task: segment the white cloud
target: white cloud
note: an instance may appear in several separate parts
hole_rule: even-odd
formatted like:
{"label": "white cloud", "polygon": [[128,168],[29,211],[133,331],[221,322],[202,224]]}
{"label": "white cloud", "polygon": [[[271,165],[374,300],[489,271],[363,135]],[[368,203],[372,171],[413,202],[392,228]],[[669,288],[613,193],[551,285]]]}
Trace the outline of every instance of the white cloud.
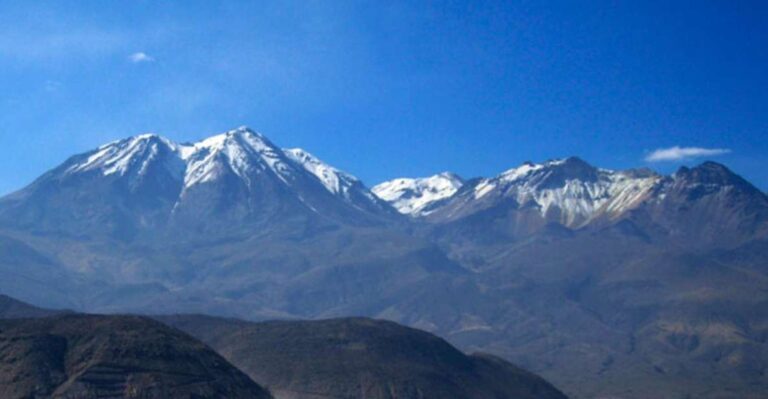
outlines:
{"label": "white cloud", "polygon": [[672,161],[709,156],[715,156],[730,153],[731,149],[715,148],[687,147],[672,146],[674,147],[657,149],[646,156],[645,160],[649,162]]}
{"label": "white cloud", "polygon": [[135,53],[134,53],[129,56],[129,60],[134,63],[138,63],[151,62],[155,61],[155,59],[147,54],[143,52],[137,52]]}

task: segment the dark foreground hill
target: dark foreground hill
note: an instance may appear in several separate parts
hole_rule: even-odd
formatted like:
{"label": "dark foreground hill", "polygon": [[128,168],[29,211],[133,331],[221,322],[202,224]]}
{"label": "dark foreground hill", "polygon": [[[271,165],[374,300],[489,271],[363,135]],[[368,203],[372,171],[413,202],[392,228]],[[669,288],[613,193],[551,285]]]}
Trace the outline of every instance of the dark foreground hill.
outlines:
{"label": "dark foreground hill", "polygon": [[349,398],[384,399],[435,398],[474,398],[558,399],[566,397],[544,380],[501,359],[488,355],[466,355],[434,335],[391,322],[360,318],[350,318],[315,321],[280,321],[253,323],[203,316],[168,316],[159,319],[206,342],[231,362],[282,399]]}
{"label": "dark foreground hill", "polygon": [[146,399],[187,398],[270,398],[266,391],[202,343],[176,330],[150,319],[133,316],[107,316],[65,315],[35,319],[12,319],[0,320],[0,397],[4,399],[27,398],[66,398],[70,399],[111,398],[142,398]]}
{"label": "dark foreground hill", "polygon": [[[261,398],[270,396],[259,385],[270,388],[278,399],[355,398],[377,399],[442,398],[473,399],[518,398],[565,399],[564,395],[544,380],[501,359],[487,354],[466,355],[432,334],[390,322],[361,318],[351,318],[316,321],[288,321],[254,322],[197,315],[160,316],[155,318],[169,326],[139,316],[103,316],[68,314],[35,307],[6,296],[0,296],[0,398]],[[212,346],[221,356],[214,354],[207,346],[179,330],[185,331]]]}

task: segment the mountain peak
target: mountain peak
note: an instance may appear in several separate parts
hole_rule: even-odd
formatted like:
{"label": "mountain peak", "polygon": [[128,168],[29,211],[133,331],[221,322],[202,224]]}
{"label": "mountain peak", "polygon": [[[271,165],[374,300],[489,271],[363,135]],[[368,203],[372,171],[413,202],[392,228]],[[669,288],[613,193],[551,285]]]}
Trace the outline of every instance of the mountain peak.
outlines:
{"label": "mountain peak", "polygon": [[574,170],[596,170],[596,168],[587,162],[580,158],[576,156],[570,156],[565,158],[555,159],[547,161],[542,165],[549,168],[560,168]]}
{"label": "mountain peak", "polygon": [[724,165],[713,161],[706,161],[692,168],[683,166],[679,168],[677,172],[673,175],[675,178],[690,182],[718,184],[732,184],[746,182]]}
{"label": "mountain peak", "polygon": [[[241,145],[260,148],[264,146],[271,147],[276,147],[265,136],[245,126],[242,126],[201,140],[187,146],[198,147],[220,148],[229,145]],[[257,145],[253,146],[255,142]]]}
{"label": "mountain peak", "polygon": [[705,170],[711,173],[723,174],[728,175],[736,175],[729,168],[724,165],[714,161],[705,161],[700,164],[693,169]]}
{"label": "mountain peak", "polygon": [[749,195],[756,195],[765,199],[764,193],[748,181],[732,171],[724,165],[713,161],[706,161],[692,168],[682,166],[671,177],[674,186],[682,190],[694,190],[698,193],[709,193],[718,192],[724,189],[734,189],[739,192]]}
{"label": "mountain peak", "polygon": [[242,125],[231,131],[236,132],[245,132],[256,133],[255,131],[246,125]]}
{"label": "mountain peak", "polygon": [[561,161],[563,164],[568,165],[575,165],[593,167],[593,166],[581,158],[577,156],[569,156]]}
{"label": "mountain peak", "polygon": [[102,145],[97,148],[102,149],[110,147],[123,147],[131,144],[132,143],[160,142],[167,143],[171,143],[170,141],[159,135],[154,133],[144,133],[136,135],[127,137],[115,140]]}
{"label": "mountain peak", "polygon": [[436,175],[420,178],[400,178],[387,181],[373,187],[372,192],[385,201],[389,202],[401,213],[415,216],[429,214],[434,207],[454,194],[463,186],[464,180],[456,174],[451,172],[443,172]]}
{"label": "mountain peak", "polygon": [[565,167],[584,166],[591,167],[593,166],[579,157],[575,156],[570,156],[563,158],[555,158],[547,160],[540,164],[535,163],[529,160],[522,163],[521,166],[536,166],[536,165],[544,167]]}
{"label": "mountain peak", "polygon": [[123,147],[132,144],[144,143],[149,144],[159,144],[174,150],[178,147],[178,144],[163,136],[155,133],[148,132],[110,142],[98,148],[101,149],[108,147]]}
{"label": "mountain peak", "polygon": [[95,170],[101,170],[103,175],[126,175],[135,172],[141,176],[154,161],[176,151],[178,147],[175,143],[161,136],[151,133],[146,133],[108,143],[87,154],[65,170],[69,174],[87,172]]}
{"label": "mountain peak", "polygon": [[240,127],[230,130],[224,133],[224,134],[228,136],[251,137],[255,137],[263,140],[267,138],[262,134],[246,126],[240,126]]}
{"label": "mountain peak", "polygon": [[285,181],[290,168],[285,154],[265,136],[243,126],[196,142],[182,146],[180,150],[181,157],[188,165],[186,184],[188,186],[215,179],[229,171],[233,172],[248,183],[250,173],[255,170],[272,170],[280,179]]}
{"label": "mountain peak", "polygon": [[554,179],[558,180],[567,179],[573,179],[592,180],[596,179],[597,169],[580,158],[573,156],[566,158],[552,159],[540,164],[534,163],[530,161],[523,162],[520,166],[502,172],[498,177],[501,181],[512,182],[534,175],[541,176],[548,181]]}
{"label": "mountain peak", "polygon": [[545,179],[547,184],[552,184],[559,185],[564,181],[572,180],[589,181],[597,181],[599,172],[598,169],[580,158],[572,156],[570,157],[545,163],[545,168],[550,171]]}
{"label": "mountain peak", "polygon": [[158,134],[149,132],[141,134],[134,136],[133,135],[133,139],[140,140],[151,140],[158,139],[162,138]]}
{"label": "mountain peak", "polygon": [[460,176],[453,172],[445,171],[443,172],[442,172],[435,176],[437,176],[443,178],[444,178],[459,182],[463,182],[464,179]]}

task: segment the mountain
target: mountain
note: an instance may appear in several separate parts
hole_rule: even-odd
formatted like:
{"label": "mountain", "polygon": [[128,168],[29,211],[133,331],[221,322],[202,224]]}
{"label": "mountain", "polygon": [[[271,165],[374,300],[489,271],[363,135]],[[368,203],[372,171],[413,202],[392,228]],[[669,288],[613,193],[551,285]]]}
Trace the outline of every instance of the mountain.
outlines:
{"label": "mountain", "polygon": [[373,193],[380,198],[388,202],[401,213],[413,216],[423,216],[428,214],[443,201],[453,195],[464,184],[464,180],[457,175],[449,172],[444,173],[424,178],[400,178],[378,184],[372,188]]}
{"label": "mountain", "polygon": [[191,144],[179,144],[153,134],[141,135],[107,144],[89,152],[71,158],[24,189],[3,199],[0,205],[0,222],[6,225],[42,232],[62,233],[77,237],[103,235],[124,240],[141,239],[162,235],[166,238],[184,236],[249,232],[292,221],[316,224],[374,225],[392,217],[396,212],[366,189],[357,179],[324,164],[301,149],[284,151],[260,134],[243,127]]}
{"label": "mountain", "polygon": [[456,220],[501,206],[511,207],[528,218],[539,218],[539,224],[556,223],[571,228],[579,228],[600,217],[615,218],[632,208],[649,195],[652,188],[662,177],[648,170],[614,171],[596,168],[575,157],[565,159],[549,161],[542,164],[526,163],[519,167],[508,170],[493,178],[479,179],[465,185],[462,190],[429,215],[429,220],[442,222]]}
{"label": "mountain", "polygon": [[[762,338],[767,318],[762,310],[768,286],[767,196],[723,166],[709,161],[665,177],[647,170],[612,171],[596,168],[575,157],[538,164],[527,163],[492,178],[471,180],[428,215],[418,216],[426,235],[439,244],[451,259],[476,273],[473,280],[485,293],[481,299],[450,302],[458,319],[440,333],[462,347],[492,351],[554,381],[576,397],[607,396],[625,398],[666,397],[759,397],[765,386],[761,374],[768,361],[768,348]],[[392,314],[409,314],[394,319],[407,324],[440,325],[450,316],[437,305],[403,301]],[[470,289],[460,294],[460,298],[474,298]]]}
{"label": "mountain", "polygon": [[361,182],[300,150],[281,150],[263,136],[242,128],[196,143],[180,145],[150,134],[122,140],[72,158],[18,192],[0,199],[0,288],[9,295],[41,305],[97,312],[203,313],[254,320],[364,316],[390,320],[438,335],[465,351],[494,353],[551,381],[573,398],[684,398],[759,397],[767,388],[763,372],[768,366],[766,343],[768,275],[768,198],[724,165],[708,162],[664,176],[646,169],[615,171],[595,167],[576,157],[522,165],[492,177],[466,180],[455,192],[405,216],[370,193]]}
{"label": "mountain", "polygon": [[[761,372],[768,361],[768,348],[762,337],[767,316],[762,312],[768,287],[767,204],[765,195],[722,165],[708,162],[693,168],[684,168],[669,177],[645,171],[611,171],[595,168],[575,158],[538,164],[527,164],[494,178],[470,182],[424,220],[430,224],[426,234],[440,243],[451,259],[477,272],[476,281],[495,298],[497,310],[462,310],[473,316],[470,330],[457,329],[445,336],[464,347],[488,348],[568,389],[578,386],[575,397],[609,396],[614,397],[757,397],[765,387]],[[585,382],[584,375],[599,376],[600,384]],[[652,382],[654,389],[638,381]]]}
{"label": "mountain", "polygon": [[467,356],[436,336],[390,322],[359,318],[351,318],[315,321],[278,321],[254,323],[200,316],[168,316],[159,319],[185,331],[207,343],[255,380],[267,387],[280,399],[297,399],[327,397],[384,399],[403,398],[518,398],[554,399],[565,398],[563,394],[540,378],[493,356],[481,354]]}
{"label": "mountain", "polygon": [[119,140],[71,158],[16,193],[0,199],[0,250],[9,254],[0,258],[0,271],[6,271],[0,285],[6,293],[49,306],[62,306],[93,311],[142,311],[147,305],[167,312],[200,311],[247,317],[317,317],[370,312],[387,306],[404,292],[416,292],[432,285],[440,285],[465,272],[429,241],[411,236],[405,218],[373,194],[358,179],[331,166],[301,149],[282,150],[262,135],[246,128],[240,128],[193,143],[176,143],[156,135],[147,134]]}
{"label": "mountain", "polygon": [[66,311],[51,310],[37,307],[14,299],[8,296],[0,294],[0,319],[27,318],[32,318],[45,317],[65,313]]}
{"label": "mountain", "polygon": [[669,242],[690,246],[735,246],[757,237],[765,237],[768,233],[768,201],[763,193],[722,165],[708,162],[692,169],[684,168],[670,176],[663,176],[646,169],[615,171],[597,168],[576,157],[539,163],[527,163],[504,172],[496,177],[472,180],[421,218],[437,225],[458,224],[476,239],[506,240],[523,238],[556,226],[574,230],[585,228],[602,228],[621,224],[634,226],[644,234]]}
{"label": "mountain", "polygon": [[637,225],[647,225],[650,220],[665,238],[689,246],[710,248],[735,247],[756,238],[768,238],[768,197],[758,189],[723,165],[712,162],[706,162],[693,168],[682,167],[675,174],[659,183],[654,192],[654,200],[644,202],[631,218]]}
{"label": "mountain", "polygon": [[101,316],[68,315],[35,319],[0,320],[0,395],[4,398],[139,398],[271,398],[270,394],[203,344],[178,331],[146,318],[131,316]]}

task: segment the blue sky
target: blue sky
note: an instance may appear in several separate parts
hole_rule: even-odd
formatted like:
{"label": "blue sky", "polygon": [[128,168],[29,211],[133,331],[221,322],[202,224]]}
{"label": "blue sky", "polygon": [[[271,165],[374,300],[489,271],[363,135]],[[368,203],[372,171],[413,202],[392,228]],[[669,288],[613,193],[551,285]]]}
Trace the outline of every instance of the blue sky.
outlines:
{"label": "blue sky", "polygon": [[15,190],[68,157],[114,139],[152,131],[180,141],[191,141],[242,125],[251,126],[284,147],[303,147],[329,163],[353,173],[371,185],[392,177],[428,175],[449,169],[467,177],[495,174],[524,162],[577,155],[598,166],[610,168],[649,166],[663,172],[710,158],[724,163],[763,189],[768,189],[768,10],[767,2],[677,1],[531,2],[263,1],[257,2],[137,1],[0,2],[0,194]]}

